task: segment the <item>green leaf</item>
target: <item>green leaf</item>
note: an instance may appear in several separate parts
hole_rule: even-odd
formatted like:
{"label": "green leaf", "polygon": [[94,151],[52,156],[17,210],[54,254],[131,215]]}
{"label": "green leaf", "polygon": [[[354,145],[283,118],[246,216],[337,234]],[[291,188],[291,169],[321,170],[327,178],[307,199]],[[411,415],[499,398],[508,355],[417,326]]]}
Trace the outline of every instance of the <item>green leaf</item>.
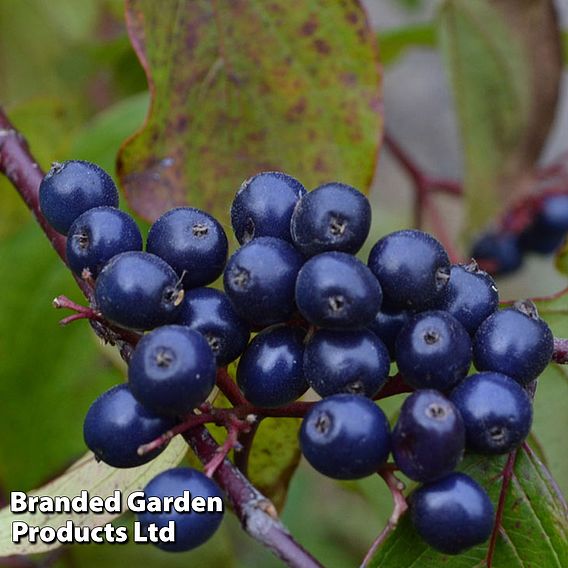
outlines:
{"label": "green leaf", "polygon": [[439,17],[440,38],[455,99],[464,154],[467,215],[470,232],[483,227],[505,204],[515,190],[521,191],[527,183],[544,144],[554,117],[562,68],[560,39],[552,0],[444,0]]}
{"label": "green leaf", "polygon": [[393,64],[410,49],[415,48],[435,48],[437,45],[437,34],[434,25],[430,23],[424,23],[393,29],[379,30],[378,37],[382,65],[388,66]]}
{"label": "green leaf", "polygon": [[[180,437],[171,441],[167,449],[152,461],[139,467],[126,469],[116,469],[96,460],[90,451],[59,477],[38,489],[27,494],[31,496],[45,496],[49,497],[62,496],[74,497],[80,495],[82,490],[86,490],[90,497],[99,496],[105,498],[112,495],[117,488],[121,491],[122,509],[126,513],[126,499],[130,493],[143,489],[147,482],[164,470],[174,467],[182,460],[187,450],[186,442]],[[56,514],[50,513],[12,513],[8,506],[0,510],[0,556],[46,552],[61,547],[61,543],[55,542],[50,544],[41,542],[33,543],[23,541],[18,544],[13,543],[11,537],[11,527],[13,522],[22,521],[31,526],[38,527],[49,526],[55,529],[65,525],[69,519],[75,526],[102,526],[121,515],[106,512],[101,514],[89,513]]]}
{"label": "green leaf", "polygon": [[538,309],[539,314],[549,325],[555,336],[560,337],[568,337],[568,287],[546,299],[533,299]]}
{"label": "green leaf", "polygon": [[84,417],[92,401],[111,385],[124,381],[123,377],[102,355],[97,340],[88,324],[80,321],[64,328],[57,323],[66,314],[53,309],[51,302],[56,295],[65,294],[81,302],[75,282],[34,222],[29,221],[21,230],[0,242],[0,265],[5,276],[0,282],[1,313],[0,322],[0,400],[4,401],[1,416],[4,434],[0,438],[0,480],[5,489],[29,490],[61,471],[85,451],[82,430]]}
{"label": "green leaf", "polygon": [[300,419],[265,418],[261,423],[254,439],[248,465],[248,476],[251,482],[274,503],[279,510],[283,509],[289,484],[300,460],[300,451],[298,441],[298,434],[301,423]]}
{"label": "green leaf", "polygon": [[555,259],[556,268],[562,273],[568,275],[568,237],[564,243],[562,247],[557,251]]}
{"label": "green leaf", "polygon": [[198,0],[172,0],[164,3],[151,0],[127,0],[127,20],[130,37],[148,75],[152,97],[150,112],[142,129],[126,142],[119,156],[119,174],[132,208],[144,217],[152,219],[174,205],[191,203],[227,220],[229,204],[243,180],[261,170],[278,169],[289,172],[310,187],[335,178],[367,191],[372,180],[382,127],[381,81],[374,35],[358,2],[327,2],[323,0],[286,0],[241,2]]}
{"label": "green leaf", "polygon": [[[559,496],[547,470],[535,455],[519,451],[505,504],[502,528],[497,541],[493,563],[494,567],[527,568],[535,566],[551,568],[562,568],[568,565],[568,526],[566,505]],[[487,544],[473,548],[458,556],[446,556],[432,550],[419,537],[411,524],[410,515],[406,515],[397,528],[387,539],[372,560],[370,566],[384,568],[440,568],[463,568],[482,567],[487,553]],[[507,457],[486,457],[472,454],[467,456],[461,469],[482,484],[488,492],[493,503],[497,503],[501,487],[501,472]]]}

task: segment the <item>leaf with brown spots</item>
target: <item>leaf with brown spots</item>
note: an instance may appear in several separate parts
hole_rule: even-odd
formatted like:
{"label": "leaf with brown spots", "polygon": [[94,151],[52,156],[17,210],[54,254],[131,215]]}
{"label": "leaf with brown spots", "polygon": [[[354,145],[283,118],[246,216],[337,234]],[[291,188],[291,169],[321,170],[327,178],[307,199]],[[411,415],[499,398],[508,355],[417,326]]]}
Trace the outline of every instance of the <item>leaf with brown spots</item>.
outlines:
{"label": "leaf with brown spots", "polygon": [[263,170],[283,170],[300,179],[309,188],[326,181],[341,180],[367,192],[372,181],[382,130],[381,76],[374,36],[358,0],[331,2],[323,0],[163,0],[127,0],[127,23],[131,41],[147,73],[152,99],[149,113],[143,127],[123,145],[118,157],[118,172],[129,202],[135,211],[150,221],[171,207],[186,204],[204,208],[226,221],[230,202],[243,179]]}
{"label": "leaf with brown spots", "polygon": [[474,231],[485,225],[515,195],[531,188],[533,180],[533,169],[546,141],[555,113],[562,70],[562,44],[553,0],[444,0],[440,13],[440,36],[455,99],[464,153],[468,230]]}

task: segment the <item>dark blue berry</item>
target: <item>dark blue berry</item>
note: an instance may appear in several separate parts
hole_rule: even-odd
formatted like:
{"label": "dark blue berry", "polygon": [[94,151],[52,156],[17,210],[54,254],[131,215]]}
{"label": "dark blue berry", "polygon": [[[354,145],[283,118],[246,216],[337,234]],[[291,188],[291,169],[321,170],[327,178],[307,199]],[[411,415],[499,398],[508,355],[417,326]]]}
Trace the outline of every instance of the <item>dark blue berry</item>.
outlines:
{"label": "dark blue berry", "polygon": [[379,337],[386,347],[389,353],[391,360],[395,360],[395,345],[398,335],[402,328],[408,321],[413,313],[406,310],[396,311],[392,311],[385,309],[381,309],[376,315],[373,321],[369,324],[368,328]]}
{"label": "dark blue berry", "polygon": [[297,275],[303,262],[303,258],[290,243],[273,237],[260,237],[249,242],[234,253],[229,259],[224,274],[224,284],[225,290],[236,311],[244,319],[255,326],[264,326],[287,321],[295,311],[294,290]]}
{"label": "dark blue berry", "polygon": [[549,254],[555,251],[562,243],[568,231],[568,194],[558,194],[545,197],[542,201],[540,211],[537,213],[533,222],[521,235],[519,240],[521,245],[524,249],[543,254]]}
{"label": "dark blue berry", "polygon": [[419,390],[409,396],[403,404],[392,434],[392,449],[395,462],[402,472],[411,479],[418,481],[430,481],[445,476],[456,468],[462,458],[465,447],[465,430],[462,418],[453,403],[436,390]]}
{"label": "dark blue berry", "polygon": [[290,403],[296,400],[307,391],[308,385],[304,377],[303,367],[304,341],[305,332],[299,328],[281,325],[266,330],[258,334],[252,341],[239,360],[237,371],[237,382],[246,399],[254,405],[264,407],[275,407]]}
{"label": "dark blue berry", "polygon": [[413,316],[400,332],[396,342],[396,359],[399,370],[408,384],[416,388],[432,388],[441,391],[445,391],[452,388],[467,375],[472,359],[472,350],[471,339],[464,327],[451,314],[441,311],[429,311]]}
{"label": "dark blue berry", "polygon": [[316,332],[307,344],[304,356],[304,372],[309,385],[322,397],[340,393],[361,394],[372,398],[386,382],[390,367],[390,358],[385,346],[374,333],[365,329],[352,331],[343,331],[321,330]]}
{"label": "dark blue berry", "polygon": [[529,433],[532,421],[532,405],[528,394],[514,379],[500,373],[482,372],[468,377],[453,390],[450,398],[462,415],[466,431],[468,448],[482,453],[497,454],[507,453],[518,447],[525,439]]}
{"label": "dark blue berry", "polygon": [[328,251],[340,251],[353,254],[357,252],[365,242],[369,232],[371,221],[371,207],[366,196],[351,186],[340,183],[329,183],[318,187],[301,198],[296,207],[292,216],[290,228],[294,244],[305,256],[311,256]]}
{"label": "dark blue berry", "polygon": [[537,223],[543,230],[564,233],[568,232],[568,194],[558,194],[547,196],[542,203],[541,209],[537,217]]}
{"label": "dark blue berry", "polygon": [[165,261],[152,254],[134,251],[122,253],[113,257],[101,271],[96,281],[95,296],[98,308],[108,321],[122,327],[141,330],[151,329],[174,321],[179,311],[183,295],[177,274]]}
{"label": "dark blue berry", "polygon": [[166,497],[182,497],[187,490],[191,499],[202,497],[208,507],[210,503],[214,511],[198,512],[190,511],[179,512],[175,510],[159,512],[145,512],[137,515],[142,534],[147,534],[149,525],[153,524],[160,528],[167,527],[170,521],[175,522],[175,542],[162,542],[154,543],[158,548],[170,552],[181,552],[196,548],[211,538],[218,528],[223,518],[224,508],[221,491],[216,483],[201,472],[192,468],[174,468],[162,472],[150,481],[144,489],[145,498],[155,497],[164,502]]}
{"label": "dark blue berry", "polygon": [[378,241],[371,250],[367,264],[379,281],[383,290],[385,307],[392,310],[409,309],[421,310],[431,305],[439,296],[448,283],[450,271],[450,264],[448,256],[442,245],[432,235],[416,230],[403,230],[389,234]]}
{"label": "dark blue berry", "polygon": [[291,242],[290,227],[290,220],[295,206],[298,201],[306,192],[304,186],[296,179],[286,174],[279,172],[262,172],[245,181],[236,195],[231,207],[231,222],[236,237],[239,243],[244,244],[254,238],[266,236],[279,238]]}
{"label": "dark blue berry", "polygon": [[50,225],[59,232],[66,235],[72,223],[83,213],[95,207],[103,206],[118,207],[119,200],[117,188],[110,176],[97,165],[85,161],[75,160],[58,163],[54,163],[50,170],[43,179],[39,188],[40,209]]}
{"label": "dark blue berry", "polygon": [[419,535],[433,548],[445,554],[459,554],[472,547],[484,543],[491,534],[495,516],[493,506],[485,490],[470,477],[462,473],[453,473],[441,479],[424,485],[415,491],[411,497],[411,519]]}
{"label": "dark blue berry", "polygon": [[479,269],[476,262],[466,265],[453,265],[451,269],[450,280],[443,293],[437,307],[441,310],[447,311],[452,315],[463,325],[470,335],[474,335],[480,324],[490,315],[498,309],[499,301],[499,295],[493,279],[488,273]]}
{"label": "dark blue berry", "polygon": [[355,257],[341,252],[327,252],[318,255],[307,261],[299,272],[296,284],[296,303],[301,314],[311,323],[317,326],[335,329],[354,329],[364,327],[372,322],[381,305],[382,299],[381,287],[369,269]]}
{"label": "dark blue berry", "polygon": [[205,338],[198,332],[184,326],[170,325],[161,327],[144,336],[137,345],[130,360],[128,372],[129,385],[136,398],[147,408],[161,415],[172,416],[183,416],[188,414],[195,408],[204,403],[214,387],[216,379],[216,368],[214,356]]}
{"label": "dark blue berry", "polygon": [[317,471],[327,476],[338,479],[356,479],[365,477],[375,473],[388,457],[390,450],[390,427],[382,410],[371,400],[362,396],[347,394],[336,394],[316,403],[306,414],[302,423],[300,434],[300,447],[305,458]]}
{"label": "dark blue berry", "polygon": [[177,323],[189,327],[202,334],[208,342],[216,358],[217,366],[222,367],[231,362],[241,355],[248,343],[250,335],[249,325],[237,315],[229,299],[223,292],[210,288],[196,288],[186,292],[184,298]]}
{"label": "dark blue berry", "polygon": [[130,251],[141,251],[143,246],[142,237],[134,219],[124,212],[112,207],[102,206],[87,211],[81,215],[74,221],[69,230],[66,248],[67,262],[71,270],[79,277],[83,276],[84,271],[88,271],[91,277],[96,278],[100,271],[112,257],[120,253]]}
{"label": "dark blue berry", "polygon": [[473,356],[475,367],[480,371],[496,371],[512,377],[523,385],[527,384],[538,377],[544,370],[550,361],[552,356],[554,346],[552,333],[546,322],[539,318],[535,307],[531,301],[517,303],[516,307],[502,310],[493,314],[482,323],[474,337],[473,348]]}
{"label": "dark blue berry", "polygon": [[212,283],[222,274],[227,257],[228,243],[224,230],[217,220],[207,213],[198,209],[186,207],[180,207],[169,211],[156,220],[150,229],[147,242],[147,251],[158,256],[164,260],[177,272],[178,276],[183,277],[183,286],[187,289],[206,285]]}
{"label": "dark blue berry", "polygon": [[141,456],[137,452],[139,446],[151,442],[172,428],[175,424],[174,420],[157,415],[140,404],[135,398],[127,385],[123,384],[114,387],[104,393],[95,400],[89,409],[85,419],[83,431],[86,444],[95,455],[97,459],[113,467],[120,468],[137,467],[152,460],[164,450],[165,445]]}
{"label": "dark blue berry", "polygon": [[510,274],[518,270],[521,266],[523,262],[523,256],[517,236],[513,234],[504,232],[500,233],[491,232],[487,232],[480,237],[473,245],[471,255],[476,261],[482,269],[495,275],[503,275]]}

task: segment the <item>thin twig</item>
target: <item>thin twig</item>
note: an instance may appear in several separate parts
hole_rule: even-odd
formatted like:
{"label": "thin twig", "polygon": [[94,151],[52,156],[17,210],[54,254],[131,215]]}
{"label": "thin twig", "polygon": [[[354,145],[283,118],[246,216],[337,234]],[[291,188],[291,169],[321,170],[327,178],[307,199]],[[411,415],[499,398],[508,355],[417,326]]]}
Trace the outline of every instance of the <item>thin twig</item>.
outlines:
{"label": "thin twig", "polygon": [[403,492],[405,488],[404,484],[395,476],[393,467],[388,464],[379,471],[379,475],[383,478],[389,489],[393,498],[394,505],[392,513],[387,523],[381,532],[372,544],[365,556],[360,568],[366,568],[369,564],[378,549],[390,534],[396,527],[401,517],[405,514],[408,509],[408,504]]}

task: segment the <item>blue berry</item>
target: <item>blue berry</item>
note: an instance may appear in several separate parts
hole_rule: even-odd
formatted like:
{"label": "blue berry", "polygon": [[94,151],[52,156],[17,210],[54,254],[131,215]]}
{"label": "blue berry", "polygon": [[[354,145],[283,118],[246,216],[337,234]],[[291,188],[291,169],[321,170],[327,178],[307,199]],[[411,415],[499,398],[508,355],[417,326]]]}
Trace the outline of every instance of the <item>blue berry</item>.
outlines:
{"label": "blue berry", "polygon": [[183,416],[188,414],[206,400],[215,385],[216,377],[216,368],[214,356],[205,338],[198,332],[183,326],[171,325],[161,327],[144,336],[137,345],[130,360],[128,372],[129,385],[134,395],[145,407],[161,415],[170,416]]}
{"label": "blue berry", "polygon": [[249,242],[234,253],[229,259],[224,274],[224,284],[225,290],[236,311],[243,319],[256,326],[264,326],[287,321],[295,311],[294,290],[297,275],[304,260],[290,243],[273,237],[260,237]]}
{"label": "blue berry", "polygon": [[376,315],[373,321],[369,324],[368,328],[379,337],[386,347],[389,353],[391,360],[395,360],[395,345],[398,335],[402,328],[408,321],[413,313],[406,310],[396,311],[391,311],[387,309],[381,309]]}
{"label": "blue berry", "polygon": [[314,469],[326,476],[338,479],[357,479],[374,474],[387,459],[390,451],[390,427],[382,410],[371,400],[363,396],[347,394],[336,394],[316,403],[306,414],[302,423],[300,434],[300,447],[304,456]]}
{"label": "blue berry", "polygon": [[118,207],[119,200],[117,188],[110,176],[97,165],[85,161],[75,160],[58,163],[54,163],[42,181],[39,188],[39,195],[40,209],[50,225],[60,233],[66,235],[72,223],[83,213],[95,207],[103,206]]}
{"label": "blue berry", "polygon": [[532,405],[528,394],[514,379],[500,373],[482,372],[468,377],[452,391],[450,398],[461,414],[465,425],[468,447],[480,453],[499,454],[508,453],[519,446],[528,435],[532,422]]}
{"label": "blue berry", "polygon": [[122,253],[113,257],[101,271],[96,281],[95,294],[97,307],[108,321],[119,326],[132,329],[143,330],[151,329],[174,321],[179,311],[183,296],[178,277],[175,272],[165,261],[154,255],[142,252],[133,251]]}
{"label": "blue berry", "polygon": [[535,217],[533,222],[520,236],[519,242],[524,249],[542,254],[549,254],[555,251],[562,243],[568,231],[568,194],[556,194],[544,198],[542,202],[540,210]]}
{"label": "blue berry", "polygon": [[523,256],[517,236],[510,233],[503,233],[487,232],[480,237],[473,245],[471,255],[476,261],[482,269],[495,275],[505,275],[510,274],[518,270],[523,265]]}
{"label": "blue berry", "polygon": [[372,398],[386,382],[390,367],[390,358],[385,346],[374,333],[365,329],[352,331],[341,331],[323,330],[317,331],[306,345],[304,357],[304,372],[309,385],[322,397],[340,393],[361,394]]}
{"label": "blue berry", "polygon": [[351,255],[341,252],[327,252],[318,255],[307,261],[299,272],[296,284],[296,303],[301,314],[311,323],[320,327],[336,329],[354,329],[364,327],[372,322],[381,305],[382,299],[381,287],[374,276],[364,264]]}
{"label": "blue berry", "polygon": [[514,308],[504,309],[493,314],[482,323],[474,337],[473,348],[473,355],[474,363],[478,371],[494,371],[502,373],[513,378],[523,385],[527,384],[538,377],[544,370],[550,361],[552,356],[554,346],[552,333],[546,322],[539,318],[535,305],[528,301],[518,303]]}
{"label": "blue berry", "polygon": [[296,400],[306,392],[308,387],[303,370],[304,339],[305,333],[300,328],[281,325],[266,330],[258,334],[252,341],[239,360],[237,371],[237,382],[246,399],[254,405],[264,407],[275,407],[290,403]]}
{"label": "blue berry", "polygon": [[89,210],[82,214],[74,221],[69,230],[66,248],[67,262],[70,268],[77,276],[82,277],[86,270],[90,275],[95,279],[100,271],[112,257],[120,253],[130,251],[141,251],[143,246],[142,237],[135,221],[126,213],[112,207],[100,206]]}
{"label": "blue berry", "polygon": [[568,232],[568,193],[548,196],[543,200],[540,212],[537,217],[537,223],[543,230],[564,233]]}
{"label": "blue berry", "polygon": [[222,227],[216,219],[207,213],[198,209],[186,207],[180,207],[169,211],[156,220],[150,229],[147,241],[147,251],[163,259],[175,270],[182,280],[184,288],[188,289],[206,285],[214,281],[222,274],[227,257],[228,244],[226,235]]}
{"label": "blue berry", "polygon": [[196,288],[186,292],[184,298],[177,323],[188,327],[202,334],[209,344],[216,358],[217,366],[222,368],[240,356],[248,344],[250,333],[249,326],[236,313],[229,299],[223,292],[210,288]]}
{"label": "blue berry", "polygon": [[221,491],[215,482],[202,473],[192,468],[174,468],[162,472],[150,481],[144,489],[146,499],[153,497],[159,498],[163,502],[166,497],[182,497],[185,491],[189,491],[190,498],[203,497],[206,503],[210,503],[216,507],[212,512],[197,513],[192,511],[184,512],[179,512],[175,510],[159,512],[145,512],[137,515],[141,528],[142,534],[147,534],[149,525],[153,524],[160,528],[167,527],[170,521],[175,522],[175,542],[163,542],[153,543],[160,549],[171,552],[180,552],[194,549],[209,540],[217,530],[223,518],[223,512],[224,508]]}
{"label": "blue berry", "polygon": [[429,307],[439,296],[448,283],[450,272],[450,264],[448,256],[441,244],[429,234],[416,230],[402,230],[387,235],[379,240],[373,247],[369,255],[368,265],[379,281],[383,290],[385,307],[392,310],[409,309],[420,310]]}
{"label": "blue berry", "polygon": [[472,350],[471,339],[464,327],[451,314],[441,311],[429,311],[413,316],[400,332],[396,342],[396,360],[400,371],[407,383],[416,388],[432,388],[438,390],[445,391],[452,388],[467,375],[472,359]]}
{"label": "blue berry", "polygon": [[453,403],[436,390],[419,390],[409,396],[403,404],[392,434],[392,449],[395,462],[402,472],[411,479],[418,481],[431,481],[447,475],[457,467],[463,455],[465,447],[465,430],[462,418]]}
{"label": "blue berry", "polygon": [[318,187],[301,198],[293,212],[290,228],[294,244],[305,256],[311,256],[328,251],[340,251],[353,254],[357,252],[365,242],[369,232],[371,221],[371,207],[366,196],[351,186],[340,183],[329,183]]}
{"label": "blue berry", "polygon": [[231,207],[231,221],[235,235],[239,243],[244,244],[254,238],[265,236],[275,237],[291,242],[290,227],[290,220],[295,206],[298,201],[306,192],[304,186],[296,179],[286,174],[279,172],[262,172],[245,181],[236,195]]}
{"label": "blue berry", "polygon": [[85,443],[95,455],[97,459],[113,467],[120,468],[137,467],[150,461],[164,450],[165,446],[156,449],[142,456],[137,453],[139,446],[149,443],[169,430],[175,425],[175,421],[155,414],[140,404],[135,398],[127,385],[123,384],[114,387],[104,393],[95,400],[89,409],[85,419],[83,428]]}
{"label": "blue berry", "polygon": [[453,265],[451,269],[450,280],[442,294],[440,301],[437,305],[437,308],[448,312],[453,316],[463,325],[470,335],[474,335],[480,324],[490,315],[498,309],[499,301],[499,295],[493,279],[488,273],[479,269],[475,261],[468,265]]}
{"label": "blue berry", "polygon": [[495,516],[493,506],[485,490],[470,477],[462,473],[453,473],[443,478],[424,485],[415,491],[411,497],[411,520],[420,536],[433,548],[445,554],[459,554],[472,547],[484,543],[491,534]]}

